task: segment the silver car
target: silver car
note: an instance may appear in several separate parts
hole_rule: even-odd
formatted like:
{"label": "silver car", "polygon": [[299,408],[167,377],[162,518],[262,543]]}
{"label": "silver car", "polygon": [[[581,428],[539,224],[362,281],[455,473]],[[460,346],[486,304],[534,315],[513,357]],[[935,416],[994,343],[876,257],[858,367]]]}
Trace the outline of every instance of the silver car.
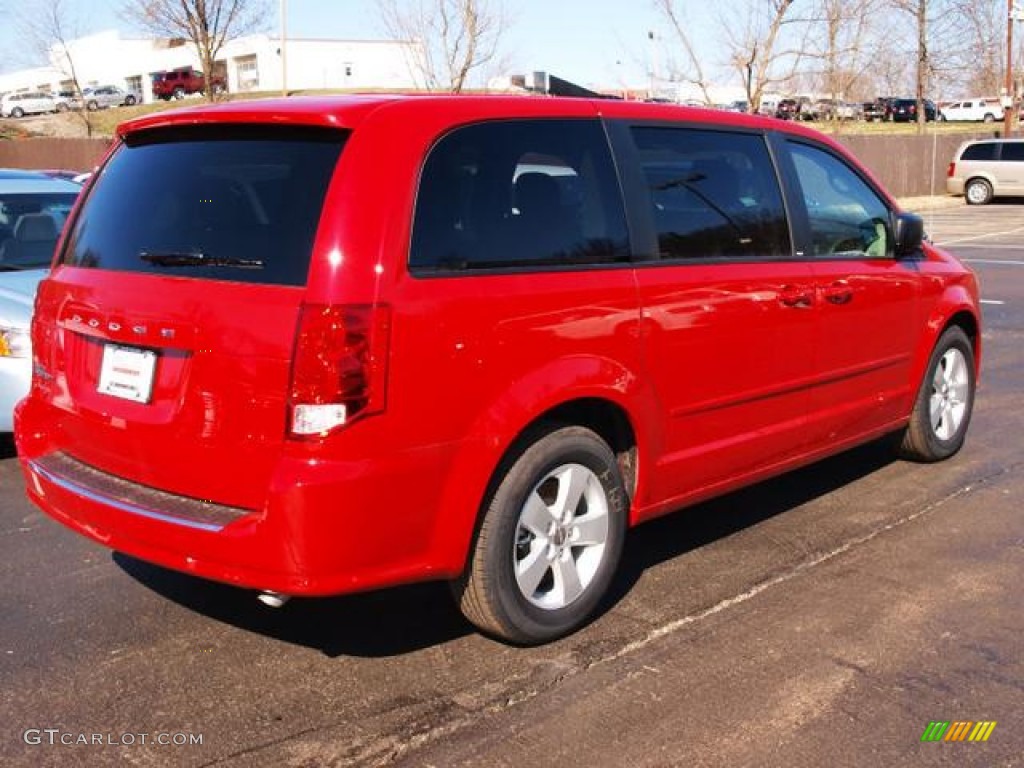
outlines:
{"label": "silver car", "polygon": [[139,95],[112,85],[84,89],[81,101],[87,110],[92,111],[102,108],[121,106],[131,106],[140,101]]}
{"label": "silver car", "polygon": [[31,346],[29,332],[35,294],[38,284],[47,274],[59,234],[81,189],[77,184],[26,171],[0,170],[0,432],[11,432],[13,407],[28,392],[31,376]]}
{"label": "silver car", "polygon": [[948,168],[947,179],[947,193],[954,195],[964,195],[967,203],[973,205],[983,205],[1000,196],[1024,196],[1024,139],[985,139],[965,142],[960,146]]}

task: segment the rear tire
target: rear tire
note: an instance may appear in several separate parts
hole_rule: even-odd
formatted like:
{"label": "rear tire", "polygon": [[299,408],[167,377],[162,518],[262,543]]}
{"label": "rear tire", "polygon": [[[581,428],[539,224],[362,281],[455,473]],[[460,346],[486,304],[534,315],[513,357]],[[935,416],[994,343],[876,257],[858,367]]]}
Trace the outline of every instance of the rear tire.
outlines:
{"label": "rear tire", "polygon": [[535,432],[522,443],[522,449],[499,467],[493,492],[486,502],[466,573],[451,586],[465,616],[484,632],[510,642],[525,645],[544,643],[567,634],[581,626],[598,606],[612,580],[620,558],[625,534],[628,501],[615,455],[598,435],[584,427],[570,426]]}
{"label": "rear tire", "polygon": [[966,202],[970,205],[984,205],[990,203],[993,197],[993,189],[991,184],[984,179],[979,178],[969,179],[965,186],[965,196]]}
{"label": "rear tire", "polygon": [[950,326],[940,337],[933,351],[916,399],[909,424],[903,438],[899,451],[902,458],[923,462],[936,462],[952,456],[962,447],[972,414],[976,383],[974,347],[964,330],[958,326]]}

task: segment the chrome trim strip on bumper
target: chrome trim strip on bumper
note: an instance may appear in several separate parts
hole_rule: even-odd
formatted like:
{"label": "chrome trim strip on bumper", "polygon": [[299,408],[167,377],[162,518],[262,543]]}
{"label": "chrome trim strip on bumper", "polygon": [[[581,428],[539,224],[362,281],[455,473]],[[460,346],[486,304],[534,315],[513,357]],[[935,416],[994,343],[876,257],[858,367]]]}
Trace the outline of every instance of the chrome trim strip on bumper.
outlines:
{"label": "chrome trim strip on bumper", "polygon": [[[225,506],[176,495],[131,482],[105,473],[62,453],[55,453],[26,462],[30,470],[59,488],[98,504],[157,521],[209,532],[218,532],[231,522],[252,513],[252,510]],[[146,496],[153,503],[146,505],[128,497],[127,493],[114,495],[109,491],[114,486],[138,496]],[[175,511],[153,508],[161,502]],[[99,481],[90,484],[89,478]]]}

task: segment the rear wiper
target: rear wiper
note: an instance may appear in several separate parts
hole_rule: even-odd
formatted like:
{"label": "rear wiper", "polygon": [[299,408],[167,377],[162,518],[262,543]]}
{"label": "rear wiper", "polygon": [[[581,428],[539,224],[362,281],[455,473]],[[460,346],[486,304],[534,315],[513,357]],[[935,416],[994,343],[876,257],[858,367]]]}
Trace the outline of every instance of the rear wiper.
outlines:
{"label": "rear wiper", "polygon": [[263,260],[209,255],[201,251],[183,252],[148,252],[144,251],[139,254],[140,259],[155,265],[172,267],[197,266],[214,266],[233,267],[247,269],[261,269],[265,266]]}

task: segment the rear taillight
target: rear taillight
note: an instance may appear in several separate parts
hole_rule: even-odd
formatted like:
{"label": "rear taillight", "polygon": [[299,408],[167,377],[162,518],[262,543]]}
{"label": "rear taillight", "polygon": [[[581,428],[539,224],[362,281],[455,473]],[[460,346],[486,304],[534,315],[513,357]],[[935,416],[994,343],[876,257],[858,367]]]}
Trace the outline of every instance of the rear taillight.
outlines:
{"label": "rear taillight", "polygon": [[385,402],[387,364],[390,330],[390,311],[388,307],[377,305],[303,305],[298,325],[289,396],[290,435],[301,438],[320,437],[361,417],[383,410]]}
{"label": "rear taillight", "polygon": [[947,173],[947,177],[951,178],[955,175],[955,171],[956,165],[955,161],[951,161],[948,166]]}

